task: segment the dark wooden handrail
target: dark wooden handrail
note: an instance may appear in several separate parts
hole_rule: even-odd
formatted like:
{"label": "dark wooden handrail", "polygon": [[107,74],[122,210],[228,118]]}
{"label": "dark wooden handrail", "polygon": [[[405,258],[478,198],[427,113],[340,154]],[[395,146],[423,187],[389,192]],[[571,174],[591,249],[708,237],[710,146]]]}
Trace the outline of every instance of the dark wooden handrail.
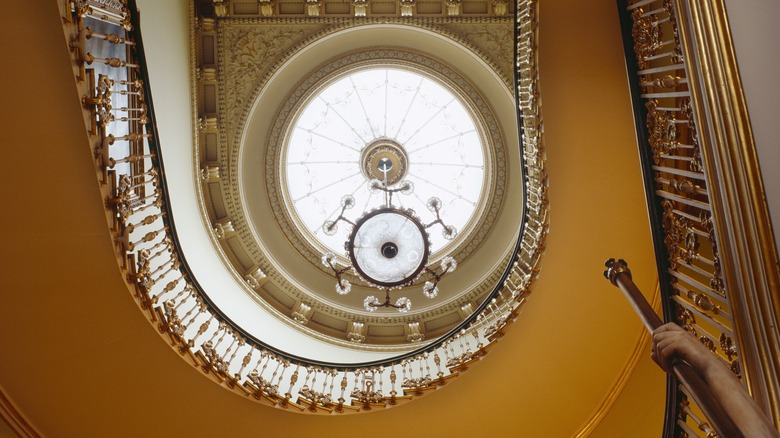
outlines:
{"label": "dark wooden handrail", "polygon": [[[743,437],[744,435],[718,401],[709,387],[699,372],[686,362],[681,360],[675,360],[671,365],[671,372],[689,391],[690,395],[709,421],[713,429],[722,437]],[[607,268],[604,272],[604,276],[614,285],[621,290],[647,329],[651,333],[663,324],[662,320],[657,315],[633,281],[627,263],[623,260],[608,259],[605,263]]]}

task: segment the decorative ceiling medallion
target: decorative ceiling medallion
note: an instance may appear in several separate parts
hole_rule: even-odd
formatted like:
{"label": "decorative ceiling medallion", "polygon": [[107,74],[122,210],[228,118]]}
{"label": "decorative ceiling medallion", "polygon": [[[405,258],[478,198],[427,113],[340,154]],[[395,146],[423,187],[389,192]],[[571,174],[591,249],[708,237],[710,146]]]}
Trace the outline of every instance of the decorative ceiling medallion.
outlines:
{"label": "decorative ceiling medallion", "polygon": [[369,181],[373,179],[380,180],[384,179],[384,175],[379,169],[380,160],[388,160],[391,165],[386,177],[388,185],[393,185],[401,181],[406,177],[408,170],[408,157],[406,151],[402,145],[391,139],[382,137],[375,140],[366,146],[361,152],[359,163],[364,177]]}

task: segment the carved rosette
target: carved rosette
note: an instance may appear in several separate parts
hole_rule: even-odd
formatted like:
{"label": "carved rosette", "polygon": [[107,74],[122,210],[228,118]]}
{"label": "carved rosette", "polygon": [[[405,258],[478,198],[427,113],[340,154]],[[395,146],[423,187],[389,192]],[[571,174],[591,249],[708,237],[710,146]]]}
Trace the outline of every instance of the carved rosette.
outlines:
{"label": "carved rosette", "polygon": [[652,149],[654,162],[655,164],[659,164],[663,155],[667,155],[677,148],[678,144],[676,123],[670,112],[657,110],[658,100],[648,100],[646,106],[648,110],[647,117],[647,124],[649,137],[648,140]]}
{"label": "carved rosette", "polygon": [[661,46],[663,35],[659,22],[653,18],[643,16],[645,11],[640,7],[633,12],[633,18],[634,22],[632,31],[632,35],[634,40],[634,49],[640,64],[640,70],[647,67],[646,59],[655,55]]}

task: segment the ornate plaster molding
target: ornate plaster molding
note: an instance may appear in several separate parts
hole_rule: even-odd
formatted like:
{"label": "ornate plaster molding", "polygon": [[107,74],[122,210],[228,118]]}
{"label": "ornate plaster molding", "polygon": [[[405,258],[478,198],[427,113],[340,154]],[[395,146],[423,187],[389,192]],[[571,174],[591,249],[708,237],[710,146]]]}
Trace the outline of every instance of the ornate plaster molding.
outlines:
{"label": "ornate plaster molding", "polygon": [[[307,303],[315,314],[306,326],[291,324],[311,334],[321,328],[327,331],[313,336],[340,344],[345,340],[333,338],[333,334],[344,331],[336,327],[318,325],[318,313],[348,323],[355,318],[355,312],[314,298],[277,269],[255,242],[251,226],[244,216],[239,179],[240,140],[253,104],[270,79],[294,54],[313,42],[349,28],[380,23],[395,23],[425,29],[447,37],[474,53],[495,72],[496,76],[509,88],[513,69],[511,43],[513,34],[510,19],[499,17],[423,19],[413,21],[389,18],[360,20],[359,25],[350,19],[324,17],[314,20],[288,19],[218,19],[213,30],[216,35],[215,54],[216,72],[217,88],[218,126],[213,130],[218,137],[217,149],[210,154],[217,161],[201,160],[205,173],[218,165],[220,178],[208,178],[209,189],[201,192],[205,214],[213,224],[227,216],[232,221],[234,232],[216,244],[239,281],[244,281],[248,293],[273,314],[292,322],[293,307],[287,301]],[[506,184],[505,143],[488,103],[474,92],[474,88],[449,67],[428,57],[429,62],[435,62],[434,70],[447,70],[449,79],[458,87],[470,90],[469,100],[477,102],[478,112],[487,126],[488,135],[496,146],[493,150],[495,181],[484,219],[478,225],[469,241],[458,248],[456,257],[462,260],[479,247],[501,209]],[[405,317],[372,315],[360,315],[359,322],[370,325],[401,328],[410,323],[457,314],[464,304],[477,301],[492,288],[502,269],[497,266],[480,280],[479,285],[434,309]],[[296,250],[318,269],[320,255],[291,228],[289,217],[277,215],[277,222]],[[260,268],[266,275],[266,283],[258,288],[246,279],[251,270]],[[274,212],[284,212],[279,203],[279,192],[275,189],[269,193]],[[268,176],[278,173],[272,167],[279,160],[266,158],[265,171]],[[292,107],[271,110],[268,116],[281,121],[280,115]],[[409,53],[403,56],[420,58],[420,54]],[[273,135],[278,136],[280,131],[275,125]],[[508,260],[509,254],[503,254],[502,260]],[[370,345],[370,337],[362,347]],[[272,138],[268,144],[277,144]],[[274,179],[269,186],[276,187]]]}

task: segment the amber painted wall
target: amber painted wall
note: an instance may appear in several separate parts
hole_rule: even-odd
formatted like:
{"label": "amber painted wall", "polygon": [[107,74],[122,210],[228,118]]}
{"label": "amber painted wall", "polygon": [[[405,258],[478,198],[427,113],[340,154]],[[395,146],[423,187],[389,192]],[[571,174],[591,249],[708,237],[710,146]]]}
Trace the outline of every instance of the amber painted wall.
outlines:
{"label": "amber painted wall", "polygon": [[[541,0],[540,75],[547,144],[552,222],[542,273],[522,317],[482,362],[447,386],[408,405],[364,415],[323,417],[298,415],[257,404],[222,389],[179,358],[144,319],[124,285],[116,265],[92,163],[92,155],[78,110],[79,104],[55,2],[10,2],[4,6],[0,36],[6,43],[1,50],[7,66],[0,73],[5,103],[2,108],[5,159],[0,195],[7,207],[0,217],[0,240],[4,245],[0,293],[0,386],[22,413],[44,436],[342,436],[347,432],[389,436],[400,432],[428,436],[574,436],[592,423],[595,436],[657,437],[660,433],[663,378],[649,363],[644,346],[635,372],[631,366],[642,328],[616,289],[601,278],[602,260],[616,255],[629,260],[640,288],[651,294],[656,281],[623,70],[617,22],[613,1]],[[143,16],[164,22],[164,35],[144,32],[149,51],[186,47],[186,4],[149,1]],[[160,93],[154,101],[188,107],[189,95]],[[158,80],[187,81],[177,76]],[[179,88],[153,85],[162,90]]]}

